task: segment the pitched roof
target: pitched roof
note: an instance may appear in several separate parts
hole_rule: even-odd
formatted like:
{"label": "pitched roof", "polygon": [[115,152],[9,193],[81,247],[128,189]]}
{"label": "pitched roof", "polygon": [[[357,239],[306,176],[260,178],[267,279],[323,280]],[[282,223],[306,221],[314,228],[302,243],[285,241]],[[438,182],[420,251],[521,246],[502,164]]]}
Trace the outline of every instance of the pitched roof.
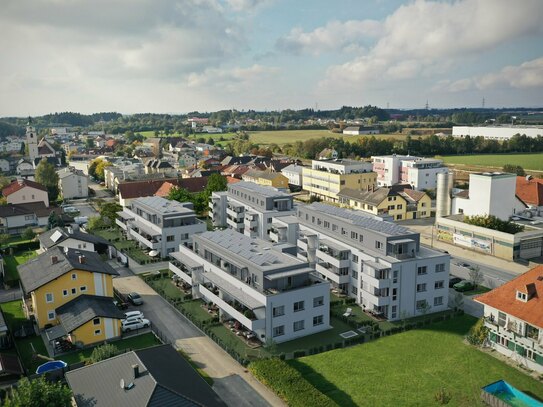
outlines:
{"label": "pitched roof", "polygon": [[[173,406],[184,407],[195,406],[224,407],[224,403],[190,364],[169,345],[160,345],[153,347],[125,353],[66,373],[66,379],[73,392],[77,405],[82,406],[87,406],[88,400],[92,400],[93,406],[97,407],[114,405],[119,406],[144,407],[151,406]],[[135,385],[128,390],[121,388],[119,384],[122,378],[126,387],[130,382]],[[139,371],[139,377],[134,377],[134,365],[138,365]]]}
{"label": "pitched roof", "polygon": [[378,188],[373,191],[356,190],[347,188],[342,189],[337,195],[341,197],[345,197],[361,202],[368,203],[372,205],[376,206],[383,202],[388,196],[397,194],[390,189],[383,186],[383,188]]}
{"label": "pitched roof", "polygon": [[72,238],[78,240],[95,244],[103,244],[107,245],[110,243],[108,241],[98,236],[83,232],[79,230],[70,230],[66,228],[56,227],[39,235],[38,237],[42,247],[49,248],[60,244],[67,239]]}
{"label": "pitched roof", "polygon": [[[540,265],[532,269],[499,287],[479,296],[475,297],[475,301],[484,304],[520,319],[543,330],[543,266]],[[528,294],[531,293],[531,297],[525,302],[521,300],[517,299],[517,291]]]}
{"label": "pitched roof", "polygon": [[21,180],[16,180],[2,189],[2,194],[6,197],[26,187],[38,189],[44,191],[48,190],[42,185],[36,182],[25,179]]}
{"label": "pitched roof", "polygon": [[63,328],[69,333],[95,318],[99,317],[117,319],[123,319],[124,315],[113,302],[113,298],[104,296],[90,295],[83,294],[64,304],[56,309],[56,314]]}
{"label": "pitched roof", "polygon": [[241,180],[237,178],[235,178],[231,176],[226,176],[227,184],[234,184],[240,182],[241,182]]}
{"label": "pitched roof", "polygon": [[411,189],[405,189],[397,192],[403,197],[409,202],[411,201],[416,202],[420,201],[426,194],[425,192]]}
{"label": "pitched roof", "polygon": [[290,164],[282,169],[281,172],[285,173],[288,172],[301,174],[303,170],[304,167],[300,165],[294,164]]}
{"label": "pitched roof", "polygon": [[273,180],[279,177],[285,177],[282,173],[278,172],[265,171],[255,170],[248,170],[243,176],[243,178],[249,177],[254,178],[260,178],[269,180]]}
{"label": "pitched roof", "polygon": [[468,199],[469,197],[469,190],[462,190],[454,195],[454,197],[462,198],[464,199]]}
{"label": "pitched roof", "polygon": [[[60,247],[56,246],[45,252],[17,267],[22,285],[24,290],[27,294],[57,278],[75,269],[91,272],[95,272],[117,276],[119,273],[108,264],[102,260],[99,254],[94,252],[70,249],[64,250]],[[84,256],[83,262],[79,261],[80,256]],[[54,257],[56,257],[56,262],[52,262]]]}
{"label": "pitched roof", "polygon": [[539,179],[528,177],[517,176],[516,185],[516,194],[524,203],[537,206],[543,206],[543,179]]}
{"label": "pitched roof", "polygon": [[157,196],[162,197],[166,197],[168,196],[170,191],[175,185],[170,182],[164,182],[155,193],[154,195]]}
{"label": "pitched roof", "polygon": [[61,215],[62,210],[58,207],[46,207],[43,202],[32,202],[34,203],[18,204],[11,204],[0,206],[0,218],[5,218],[23,215],[34,214],[39,217],[45,217],[49,216],[52,211],[58,214],[56,215]]}
{"label": "pitched roof", "polygon": [[155,195],[165,182],[171,183],[172,185],[181,187],[186,189],[192,193],[203,191],[207,185],[208,177],[199,177],[197,178],[187,178],[179,179],[175,178],[171,179],[164,179],[141,181],[133,181],[121,182],[118,187],[119,193],[123,199],[130,199]]}

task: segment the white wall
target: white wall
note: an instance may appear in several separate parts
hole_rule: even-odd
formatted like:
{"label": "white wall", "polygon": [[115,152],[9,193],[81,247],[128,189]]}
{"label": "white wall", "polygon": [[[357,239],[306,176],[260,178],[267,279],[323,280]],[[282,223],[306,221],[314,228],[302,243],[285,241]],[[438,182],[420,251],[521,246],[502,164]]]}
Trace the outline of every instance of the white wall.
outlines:
{"label": "white wall", "polygon": [[516,134],[527,135],[525,136],[534,138],[539,135],[543,136],[543,128],[527,127],[482,127],[460,126],[453,126],[452,136],[456,137],[460,137],[469,135],[471,137],[483,136],[485,138],[489,139],[504,140],[512,138]]}
{"label": "white wall", "polygon": [[7,204],[21,204],[37,202],[44,202],[45,206],[49,208],[49,200],[47,191],[45,191],[27,186],[11,194],[7,198]]}

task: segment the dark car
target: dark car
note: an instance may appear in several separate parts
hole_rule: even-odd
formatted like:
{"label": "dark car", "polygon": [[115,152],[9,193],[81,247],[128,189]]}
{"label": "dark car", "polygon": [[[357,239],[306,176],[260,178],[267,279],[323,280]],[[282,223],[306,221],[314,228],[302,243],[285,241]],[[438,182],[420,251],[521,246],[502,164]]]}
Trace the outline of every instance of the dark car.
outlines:
{"label": "dark car", "polygon": [[141,305],[143,304],[143,300],[139,294],[135,292],[130,292],[127,297],[130,302],[134,305]]}
{"label": "dark car", "polygon": [[471,266],[470,264],[463,262],[460,262],[456,263],[457,266],[466,268],[470,268]]}
{"label": "dark car", "polygon": [[473,289],[474,287],[473,283],[467,280],[463,280],[453,285],[454,290],[458,291],[459,292],[463,292],[468,291]]}
{"label": "dark car", "polygon": [[462,279],[458,277],[454,277],[454,276],[450,278],[449,283],[449,288],[451,288],[456,284],[462,281]]}

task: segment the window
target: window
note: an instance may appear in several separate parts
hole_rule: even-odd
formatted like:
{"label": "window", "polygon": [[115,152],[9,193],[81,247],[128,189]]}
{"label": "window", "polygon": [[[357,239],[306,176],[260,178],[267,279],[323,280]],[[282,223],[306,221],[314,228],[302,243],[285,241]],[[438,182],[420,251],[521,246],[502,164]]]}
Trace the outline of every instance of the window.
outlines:
{"label": "window", "polygon": [[87,287],[85,286],[81,286],[80,289],[81,292],[86,292],[87,291]]}
{"label": "window", "polygon": [[315,297],[313,300],[313,307],[318,307],[324,305],[324,297],[322,296],[318,296],[320,297]]}
{"label": "window", "polygon": [[169,235],[171,236],[167,236],[166,240],[168,241],[166,242],[171,242],[175,241],[175,236],[173,235]]}
{"label": "window", "polygon": [[419,266],[417,270],[417,274],[419,275],[423,275],[427,274],[427,266]]}
{"label": "window", "polygon": [[55,316],[55,311],[48,311],[48,315],[47,313],[48,319],[49,321],[54,320],[56,315]]}
{"label": "window", "polygon": [[436,264],[435,268],[435,272],[437,273],[440,272],[444,272],[445,270],[445,264]]}
{"label": "window", "polygon": [[32,215],[26,215],[25,218],[25,220],[33,220],[34,216]]}
{"label": "window", "polygon": [[99,318],[94,318],[93,320],[93,324],[95,325],[99,325],[100,323],[100,318],[98,317]]}
{"label": "window", "polygon": [[363,242],[363,236],[361,233],[359,236],[359,242]]}
{"label": "window", "polygon": [[416,309],[418,310],[422,310],[426,308],[427,307],[427,303],[426,300],[420,300],[416,302]]}
{"label": "window", "polygon": [[330,223],[328,221],[324,221],[324,227],[329,229],[330,227]]}
{"label": "window", "polygon": [[352,260],[354,263],[358,263],[359,259],[360,258],[356,255],[352,254]]}
{"label": "window", "polygon": [[527,301],[527,294],[519,291],[517,291],[517,299],[518,299],[525,302]]}
{"label": "window", "polygon": [[444,288],[444,281],[436,281],[434,287],[436,289],[440,289]]}
{"label": "window", "polygon": [[64,297],[68,295],[68,290],[64,289],[63,292],[62,291]]}
{"label": "window", "polygon": [[439,306],[443,305],[443,297],[441,296],[439,297],[434,297],[434,306]]}
{"label": "window", "polygon": [[277,317],[285,315],[284,314],[284,306],[279,306],[277,307],[273,307],[273,317]]}
{"label": "window", "polygon": [[375,244],[375,248],[377,249],[381,249],[382,247],[382,242],[378,241],[376,241]]}
{"label": "window", "polygon": [[102,330],[98,329],[94,331],[94,335],[97,336],[97,335],[101,335],[101,331]]}
{"label": "window", "polygon": [[299,331],[304,329],[304,320],[300,320],[293,323],[293,330],[295,331]]}
{"label": "window", "polygon": [[273,220],[274,219],[270,217],[270,218],[267,219],[267,223],[270,224],[271,224]]}
{"label": "window", "polygon": [[341,234],[343,235],[347,235],[347,231],[343,228],[342,227]]}
{"label": "window", "polygon": [[273,328],[273,334],[272,332],[273,337],[276,337],[284,335],[284,326],[282,325]]}
{"label": "window", "polygon": [[417,284],[417,292],[425,292],[426,290],[426,283],[421,283],[423,284]]}
{"label": "window", "polygon": [[313,317],[313,326],[323,325],[323,315],[320,315],[318,316]]}
{"label": "window", "polygon": [[358,233],[357,233],[353,231],[351,231],[351,239],[356,239],[354,240],[358,239]]}
{"label": "window", "polygon": [[335,231],[333,232],[337,231],[338,227],[337,225],[333,224],[332,225],[332,231]]}
{"label": "window", "polygon": [[396,217],[396,220],[402,220],[403,215],[399,214],[401,215],[397,215]]}
{"label": "window", "polygon": [[388,208],[388,210],[394,210],[395,209],[395,205],[389,205]]}
{"label": "window", "polygon": [[537,354],[532,350],[531,349],[527,349],[526,352],[526,358],[531,360],[535,361],[536,359]]}
{"label": "window", "polygon": [[71,275],[71,279],[74,280],[78,279],[77,278],[77,274],[76,273],[72,273]]}
{"label": "window", "polygon": [[501,312],[498,312],[498,325],[502,327],[504,327],[506,323],[506,314]]}
{"label": "window", "polygon": [[355,270],[351,270],[351,274],[352,278],[357,279],[358,279],[358,272]]}
{"label": "window", "polygon": [[357,295],[358,291],[356,286],[352,286],[351,289],[351,293],[355,295]]}
{"label": "window", "polygon": [[71,291],[72,295],[75,295],[77,293],[77,289],[76,288],[72,288]]}
{"label": "window", "polygon": [[391,319],[393,319],[397,317],[397,307],[395,304],[393,307],[392,305],[391,315]]}
{"label": "window", "polygon": [[398,270],[394,270],[393,273],[393,283],[397,283],[398,281]]}
{"label": "window", "polygon": [[294,308],[294,312],[303,311],[304,309],[304,301],[297,301],[299,302],[295,302],[294,305],[293,310]]}
{"label": "window", "polygon": [[47,293],[46,292],[45,297],[47,303],[51,303],[54,302],[54,297],[52,293]]}
{"label": "window", "polygon": [[401,210],[402,208],[403,210],[403,206],[404,205],[401,204],[397,205],[397,209]]}

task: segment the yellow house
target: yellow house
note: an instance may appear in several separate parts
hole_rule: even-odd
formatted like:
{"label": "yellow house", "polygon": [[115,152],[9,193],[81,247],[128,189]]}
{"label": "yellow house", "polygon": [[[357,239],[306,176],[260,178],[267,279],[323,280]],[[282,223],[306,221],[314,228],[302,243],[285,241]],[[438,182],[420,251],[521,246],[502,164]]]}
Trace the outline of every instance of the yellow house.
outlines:
{"label": "yellow house", "polygon": [[[83,295],[87,297],[104,297],[111,306],[108,312],[113,315],[123,316],[120,312],[115,314],[113,308],[118,311],[113,302],[113,288],[112,277],[118,275],[117,271],[103,261],[97,253],[59,247],[54,247],[18,267],[22,287],[27,298],[25,305],[28,314],[32,314],[36,320],[38,326],[40,330],[46,326],[59,324],[57,313],[59,307],[72,302]],[[113,331],[104,325],[100,335],[84,336],[85,340],[78,339],[85,343],[94,342],[110,338],[102,339],[101,334],[119,336],[120,331],[117,323],[113,323]]]}
{"label": "yellow house", "polygon": [[250,170],[241,176],[244,181],[249,181],[257,184],[265,186],[269,186],[280,189],[288,189],[288,178],[280,172],[276,172],[255,170]]}
{"label": "yellow house", "polygon": [[342,189],[338,195],[341,203],[352,208],[376,215],[389,215],[395,220],[401,220],[421,218],[425,218],[430,216],[430,211],[431,199],[426,193],[406,188],[404,184],[400,186],[385,187],[364,191],[349,189]]}
{"label": "yellow house", "polygon": [[371,170],[371,163],[353,160],[313,160],[311,168],[303,167],[302,180],[303,189],[308,191],[310,195],[318,197],[325,201],[335,202],[339,202],[339,198],[338,194],[342,189],[363,190],[365,191],[376,186],[377,178],[377,174]]}

